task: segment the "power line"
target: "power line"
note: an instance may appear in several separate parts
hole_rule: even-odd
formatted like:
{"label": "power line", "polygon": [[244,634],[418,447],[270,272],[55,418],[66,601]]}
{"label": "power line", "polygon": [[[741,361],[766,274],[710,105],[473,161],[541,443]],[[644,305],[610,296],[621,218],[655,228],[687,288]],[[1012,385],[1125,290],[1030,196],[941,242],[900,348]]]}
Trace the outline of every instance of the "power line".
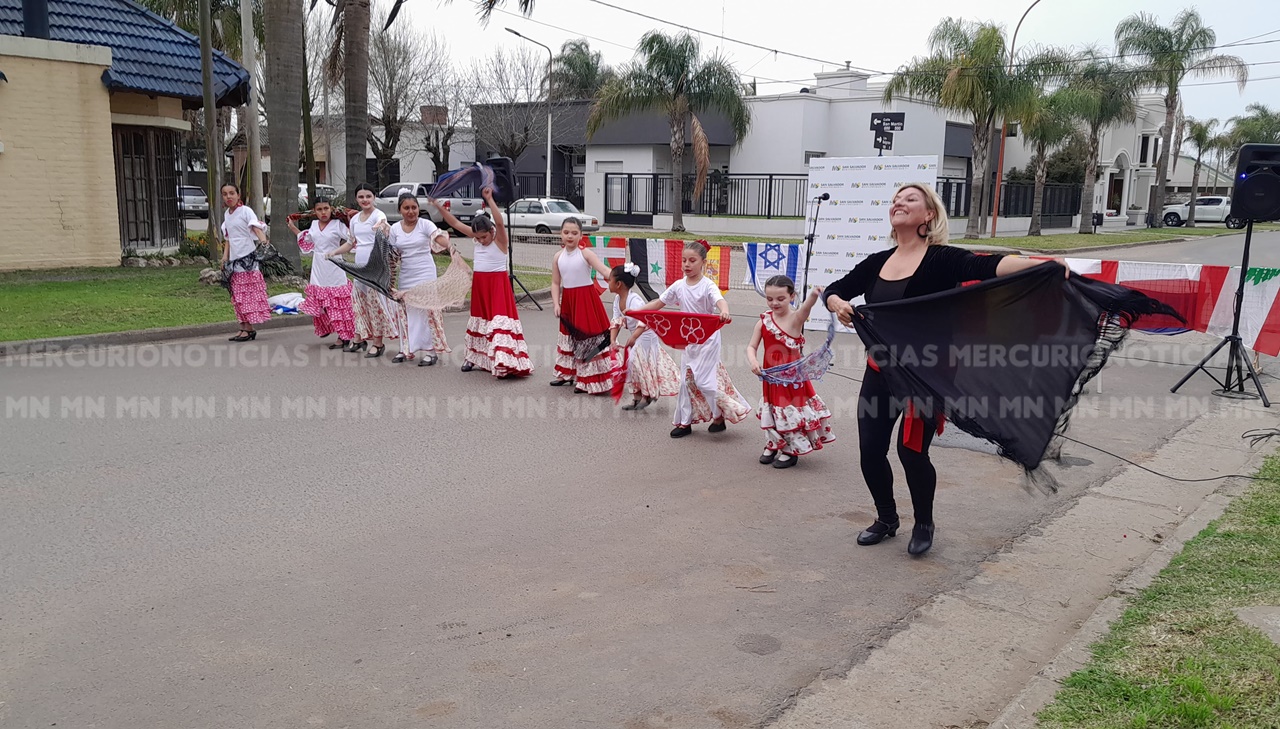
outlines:
{"label": "power line", "polygon": [[[593,3],[650,20],[722,40],[771,52],[777,55],[783,55],[833,66],[838,68],[847,65],[842,63],[789,52],[765,46],[751,42],[728,37],[724,35],[702,30],[654,16],[649,15],[600,0],[587,0]],[[873,69],[859,68],[857,70],[878,74],[884,73]]]}
{"label": "power line", "polygon": [[1276,29],[1268,32],[1252,36],[1219,46],[1220,47],[1231,47],[1241,43],[1274,34],[1280,33],[1280,29]]}
{"label": "power line", "polygon": [[582,37],[626,49],[635,52],[637,48],[601,38],[584,33],[580,33],[563,27],[526,17],[522,15],[501,9],[495,7],[495,11],[512,17],[564,32],[577,37]]}

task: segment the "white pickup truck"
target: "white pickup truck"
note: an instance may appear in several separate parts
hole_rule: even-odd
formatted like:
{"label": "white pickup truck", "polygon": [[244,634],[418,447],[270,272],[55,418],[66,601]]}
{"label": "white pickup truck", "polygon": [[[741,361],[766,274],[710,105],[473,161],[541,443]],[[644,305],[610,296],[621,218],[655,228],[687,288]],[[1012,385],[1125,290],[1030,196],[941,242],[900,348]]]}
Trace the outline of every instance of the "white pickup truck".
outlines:
{"label": "white pickup truck", "polygon": [[[1239,229],[1244,227],[1245,222],[1230,215],[1231,198],[1219,196],[1196,197],[1195,223],[1210,222],[1221,222],[1231,229]],[[1163,209],[1163,222],[1166,227],[1178,227],[1184,225],[1190,216],[1189,203],[1185,203],[1178,205],[1166,205]]]}

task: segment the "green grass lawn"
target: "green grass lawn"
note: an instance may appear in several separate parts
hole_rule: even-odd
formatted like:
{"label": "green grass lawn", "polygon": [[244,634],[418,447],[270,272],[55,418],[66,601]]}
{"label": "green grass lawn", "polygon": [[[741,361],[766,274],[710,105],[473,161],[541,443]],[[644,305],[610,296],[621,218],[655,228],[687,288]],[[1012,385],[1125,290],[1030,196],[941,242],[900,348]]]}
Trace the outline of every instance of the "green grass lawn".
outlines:
{"label": "green grass lawn", "polygon": [[[1084,234],[1061,234],[1038,236],[1000,237],[995,239],[983,238],[978,240],[995,245],[1019,249],[1045,252],[1068,251],[1075,249],[1127,245],[1138,243],[1155,242],[1196,237],[1203,237],[1237,233],[1240,231],[1228,231],[1220,226],[1215,228],[1182,228],[1144,229],[1110,233]],[[956,241],[969,243],[974,241]]]}
{"label": "green grass lawn", "polygon": [[1280,459],[1271,457],[1247,494],[1232,503],[1223,516],[1190,541],[1149,587],[1136,596],[1107,637],[1093,647],[1093,657],[1085,668],[1068,677],[1054,702],[1039,714],[1039,726],[1046,729],[1109,728],[1140,729],[1210,727],[1273,729],[1280,725],[1280,647],[1233,615],[1233,607],[1280,606]]}
{"label": "green grass lawn", "polygon": [[[209,286],[198,283],[199,267],[183,266],[171,268],[85,268],[11,272],[0,274],[0,341],[9,341],[234,321],[234,312],[229,295],[221,286]],[[270,295],[290,291],[294,287],[269,285]]]}
{"label": "green grass lawn", "polygon": [[[0,341],[15,341],[235,321],[234,311],[227,291],[219,285],[209,286],[198,283],[200,267],[183,266],[170,268],[76,268],[0,273]],[[550,287],[550,271],[518,268],[517,275],[530,291]],[[297,286],[269,283],[268,295],[298,291]],[[448,257],[436,257],[441,273],[448,264]]]}

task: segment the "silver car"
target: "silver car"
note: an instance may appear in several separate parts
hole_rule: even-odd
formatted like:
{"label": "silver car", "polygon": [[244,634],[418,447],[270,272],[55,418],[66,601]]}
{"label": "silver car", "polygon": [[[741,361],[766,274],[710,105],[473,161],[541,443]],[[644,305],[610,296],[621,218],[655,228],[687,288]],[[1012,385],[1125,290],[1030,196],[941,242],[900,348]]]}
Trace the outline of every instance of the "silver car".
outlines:
{"label": "silver car", "polygon": [[209,213],[209,201],[206,194],[199,186],[181,186],[178,190],[178,206],[180,213],[184,218],[195,217],[206,218]]}
{"label": "silver car", "polygon": [[574,218],[578,220],[583,232],[594,232],[600,229],[599,219],[578,210],[575,205],[567,200],[554,198],[524,198],[513,202],[509,209],[509,226],[513,229],[533,229],[536,234],[548,234],[558,231],[566,218]]}
{"label": "silver car", "polygon": [[[296,208],[289,213],[305,211],[311,207],[308,195],[308,185],[304,183],[298,183],[298,196],[296,202]],[[333,200],[338,197],[338,192],[334,187],[322,184],[316,184],[317,197]],[[264,198],[264,219],[269,221],[272,213],[272,202],[270,196]]]}
{"label": "silver car", "polygon": [[[401,190],[408,188],[413,191],[421,209],[438,226],[443,227],[443,215],[428,204],[428,194],[434,183],[418,182],[402,182],[389,185],[379,192],[375,201],[376,208],[382,211],[392,223],[401,219],[397,204]],[[441,202],[460,222],[467,223],[485,206],[483,198],[466,196],[459,192],[445,198]]]}

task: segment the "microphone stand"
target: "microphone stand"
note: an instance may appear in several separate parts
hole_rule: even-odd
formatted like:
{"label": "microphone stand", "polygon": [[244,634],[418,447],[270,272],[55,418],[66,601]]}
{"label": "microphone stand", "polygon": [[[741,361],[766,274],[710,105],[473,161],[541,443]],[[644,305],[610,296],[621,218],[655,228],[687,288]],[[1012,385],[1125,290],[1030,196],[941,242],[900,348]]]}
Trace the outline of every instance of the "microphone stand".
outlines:
{"label": "microphone stand", "polygon": [[813,198],[816,203],[813,220],[810,232],[805,236],[806,244],[806,255],[804,263],[804,284],[801,289],[802,298],[808,296],[808,281],[809,269],[813,247],[816,236],[816,228],[820,212],[821,203],[825,198],[829,198],[829,194],[824,193],[824,195]]}

